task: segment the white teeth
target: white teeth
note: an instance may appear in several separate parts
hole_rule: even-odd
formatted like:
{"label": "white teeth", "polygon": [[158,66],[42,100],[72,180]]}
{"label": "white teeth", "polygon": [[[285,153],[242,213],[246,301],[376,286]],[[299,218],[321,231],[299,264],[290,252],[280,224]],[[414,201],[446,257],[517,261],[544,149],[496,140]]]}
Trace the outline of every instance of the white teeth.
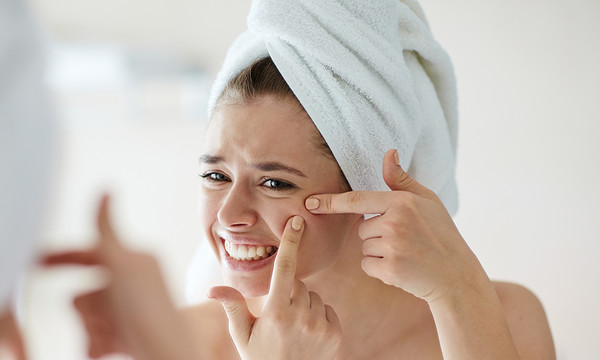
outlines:
{"label": "white teeth", "polygon": [[237,260],[241,260],[245,261],[256,260],[264,259],[272,255],[278,248],[271,246],[263,247],[265,246],[238,245],[233,244],[225,240],[224,242],[225,249],[229,255],[231,257]]}
{"label": "white teeth", "polygon": [[265,255],[266,251],[264,247],[261,246],[256,249],[256,255],[259,257],[261,257]]}
{"label": "white teeth", "polygon": [[248,252],[246,246],[242,245],[238,247],[237,256],[237,257],[242,258],[246,258],[248,254]]}

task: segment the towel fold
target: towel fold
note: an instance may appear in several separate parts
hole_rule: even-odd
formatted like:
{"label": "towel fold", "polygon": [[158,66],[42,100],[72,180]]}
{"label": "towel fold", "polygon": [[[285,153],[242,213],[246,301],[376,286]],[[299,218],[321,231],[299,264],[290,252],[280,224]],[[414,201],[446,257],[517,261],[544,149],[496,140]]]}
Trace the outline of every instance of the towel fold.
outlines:
{"label": "towel fold", "polygon": [[258,59],[270,56],[328,144],[353,190],[388,190],[382,178],[382,161],[385,151],[392,148],[398,149],[402,167],[417,180],[438,194],[450,213],[454,215],[458,204],[455,177],[455,164],[457,129],[457,105],[455,81],[452,65],[447,54],[434,39],[419,4],[411,0],[258,0],[253,2],[248,19],[248,30],[235,41],[214,84],[209,102],[209,116],[211,116],[216,102],[229,80]]}

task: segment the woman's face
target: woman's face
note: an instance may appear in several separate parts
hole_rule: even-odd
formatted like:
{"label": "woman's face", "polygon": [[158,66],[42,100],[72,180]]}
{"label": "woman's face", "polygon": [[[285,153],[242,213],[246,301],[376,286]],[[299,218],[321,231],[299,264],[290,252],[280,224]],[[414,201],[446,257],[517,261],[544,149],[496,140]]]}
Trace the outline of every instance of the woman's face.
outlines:
{"label": "woman's face", "polygon": [[305,209],[304,202],[309,195],[320,193],[338,193],[344,190],[341,174],[336,162],[319,147],[314,125],[299,106],[291,100],[284,100],[268,96],[264,96],[248,104],[236,105],[224,105],[218,108],[209,124],[200,163],[201,184],[200,189],[200,211],[203,229],[218,255],[225,280],[247,296],[260,296],[268,292],[275,256],[286,221],[293,215],[301,215],[305,220],[306,225],[299,249],[296,278],[302,279],[329,267],[335,263],[348,237],[356,234],[354,225],[359,216],[351,214],[335,215],[313,215]]}

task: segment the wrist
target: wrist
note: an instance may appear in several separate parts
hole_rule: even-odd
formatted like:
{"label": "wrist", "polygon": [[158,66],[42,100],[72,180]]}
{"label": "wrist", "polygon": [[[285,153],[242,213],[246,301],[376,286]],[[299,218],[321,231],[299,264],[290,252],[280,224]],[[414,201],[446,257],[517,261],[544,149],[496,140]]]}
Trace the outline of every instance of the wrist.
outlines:
{"label": "wrist", "polygon": [[431,298],[425,299],[433,312],[434,308],[445,308],[445,311],[459,308],[463,305],[484,300],[497,299],[493,284],[482,267],[477,260],[476,265],[463,270],[460,274],[455,277],[454,281],[447,282],[444,289],[440,291]]}

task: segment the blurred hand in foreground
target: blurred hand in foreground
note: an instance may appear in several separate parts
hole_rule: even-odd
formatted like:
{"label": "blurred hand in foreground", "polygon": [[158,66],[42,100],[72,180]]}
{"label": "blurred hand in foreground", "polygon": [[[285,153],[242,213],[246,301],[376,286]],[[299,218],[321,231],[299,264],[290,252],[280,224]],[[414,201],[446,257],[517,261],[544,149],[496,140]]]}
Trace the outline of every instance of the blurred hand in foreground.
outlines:
{"label": "blurred hand in foreground", "polygon": [[112,226],[109,215],[109,196],[104,196],[100,203],[97,216],[98,242],[93,249],[86,251],[67,252],[45,256],[43,261],[46,266],[69,265],[102,266],[108,273],[110,277],[108,284],[102,289],[77,296],[74,300],[74,305],[82,317],[89,340],[89,357],[96,358],[113,353],[126,353],[140,360],[179,359],[201,358],[200,351],[196,349],[192,338],[170,298],[157,261],[149,255],[132,251],[121,244]]}

